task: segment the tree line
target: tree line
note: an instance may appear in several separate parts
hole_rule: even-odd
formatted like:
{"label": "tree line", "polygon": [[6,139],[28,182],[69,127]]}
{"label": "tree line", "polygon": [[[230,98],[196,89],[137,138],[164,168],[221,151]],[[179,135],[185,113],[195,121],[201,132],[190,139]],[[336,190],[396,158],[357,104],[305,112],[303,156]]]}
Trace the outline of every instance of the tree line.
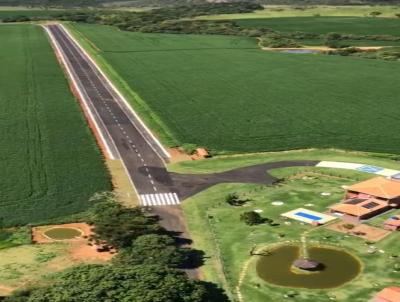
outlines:
{"label": "tree line", "polygon": [[[163,7],[189,5],[206,4],[210,1],[204,0],[133,0],[120,2],[120,0],[0,0],[0,6],[22,6],[43,7],[48,8],[52,7],[56,8],[63,7],[105,7],[103,6],[117,7],[121,6],[126,7]],[[256,4],[267,5],[298,5],[300,6],[305,5],[363,5],[367,4],[374,5],[388,5],[400,3],[400,0],[249,0],[245,2]],[[243,0],[228,0],[227,3],[241,2]]]}

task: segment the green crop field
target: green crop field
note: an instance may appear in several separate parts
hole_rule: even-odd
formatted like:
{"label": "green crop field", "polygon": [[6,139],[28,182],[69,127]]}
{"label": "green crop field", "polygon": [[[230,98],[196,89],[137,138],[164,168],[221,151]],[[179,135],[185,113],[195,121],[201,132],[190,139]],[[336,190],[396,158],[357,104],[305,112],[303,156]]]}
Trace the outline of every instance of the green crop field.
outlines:
{"label": "green crop field", "polygon": [[400,36],[400,18],[395,19],[391,18],[354,17],[353,17],[289,17],[285,18],[274,18],[252,19],[244,19],[235,21],[239,26],[250,28],[269,28],[277,31],[288,32],[298,31],[324,34],[333,32],[360,35],[387,35]]}
{"label": "green crop field", "polygon": [[400,109],[398,98],[398,75],[400,71],[400,64],[375,60],[345,58],[336,56],[280,54],[259,50],[255,40],[240,37],[150,34],[123,32],[110,27],[91,25],[75,25],[100,51],[97,56],[106,65],[110,65],[141,98],[132,99],[133,105],[168,144],[194,143],[219,152],[244,152],[297,149],[313,147],[320,148],[335,148],[398,153],[400,142],[395,138],[400,129],[396,112]]}
{"label": "green crop field", "polygon": [[39,26],[29,25],[1,25],[0,30],[1,47],[0,52],[0,130],[0,220],[3,225],[27,224],[60,217],[87,209],[90,205],[88,199],[95,192],[110,189],[109,179],[99,151],[81,112],[79,105],[70,92],[66,81],[43,30]]}

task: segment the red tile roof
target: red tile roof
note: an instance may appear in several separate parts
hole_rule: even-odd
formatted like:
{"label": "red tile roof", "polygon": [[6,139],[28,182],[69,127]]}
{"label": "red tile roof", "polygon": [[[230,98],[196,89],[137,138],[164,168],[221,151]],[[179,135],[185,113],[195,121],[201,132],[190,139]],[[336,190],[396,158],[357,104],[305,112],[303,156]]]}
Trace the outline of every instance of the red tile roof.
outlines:
{"label": "red tile roof", "polygon": [[395,198],[400,196],[400,181],[396,180],[389,179],[384,177],[376,177],[353,185],[348,188],[349,191],[353,191],[362,193],[381,198],[390,199]]}
{"label": "red tile roof", "polygon": [[391,302],[400,302],[400,287],[396,287],[394,286],[392,287],[388,287],[376,294],[375,299],[374,301]]}

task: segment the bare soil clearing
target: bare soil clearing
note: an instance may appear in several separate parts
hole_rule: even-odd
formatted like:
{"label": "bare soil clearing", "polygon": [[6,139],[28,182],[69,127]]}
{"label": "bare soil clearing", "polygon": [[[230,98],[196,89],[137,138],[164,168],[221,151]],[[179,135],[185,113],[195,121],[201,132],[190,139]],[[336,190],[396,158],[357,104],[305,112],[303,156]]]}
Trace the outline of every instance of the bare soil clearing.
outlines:
{"label": "bare soil clearing", "polygon": [[371,226],[364,224],[355,225],[353,229],[350,230],[345,228],[344,226],[347,222],[341,221],[336,223],[326,226],[328,229],[354,236],[356,236],[365,239],[365,240],[377,242],[383,239],[387,236],[393,232],[386,230],[383,229]]}

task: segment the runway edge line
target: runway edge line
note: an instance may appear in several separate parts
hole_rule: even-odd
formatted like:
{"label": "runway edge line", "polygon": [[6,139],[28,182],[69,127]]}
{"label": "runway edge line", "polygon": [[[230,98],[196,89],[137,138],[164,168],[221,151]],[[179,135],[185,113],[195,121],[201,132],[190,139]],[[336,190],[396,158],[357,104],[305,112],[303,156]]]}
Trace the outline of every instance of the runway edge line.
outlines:
{"label": "runway edge line", "polygon": [[[139,194],[131,178],[127,168],[124,162],[119,154],[118,150],[115,146],[116,153],[118,154],[117,159],[112,152],[107,141],[104,136],[89,106],[87,105],[85,97],[75,80],[72,72],[69,65],[66,61],[62,52],[58,44],[50,30],[46,26],[42,26],[45,30],[49,37],[52,45],[53,45],[56,52],[57,59],[61,60],[62,65],[63,65],[74,88],[78,92],[80,100],[79,104],[82,104],[84,113],[87,114],[87,118],[90,124],[94,124],[92,125],[96,128],[92,128],[95,133],[95,137],[101,140],[100,149],[104,151],[105,156],[112,160],[120,159],[125,172],[138,198],[140,199]],[[114,143],[112,139],[110,141]]]}
{"label": "runway edge line", "polygon": [[[123,102],[125,106],[124,107],[129,110],[132,115],[136,118],[143,128],[150,136],[154,141],[163,153],[167,158],[171,158],[171,155],[169,153],[157,138],[147,126],[136,112],[129,103],[119,90],[111,81],[108,77],[101,69],[98,65],[82,46],[79,43],[66,27],[62,24],[59,24],[64,31],[69,37],[80,49],[87,57],[107,82],[107,83],[114,91]],[[149,142],[150,147],[154,149],[151,143]],[[159,151],[153,150],[157,153]],[[160,159],[163,159],[162,155]],[[133,125],[135,123],[132,121]]]}
{"label": "runway edge line", "polygon": [[[116,160],[116,157],[111,150],[111,147],[109,146],[107,141],[104,137],[103,133],[100,128],[94,116],[92,111],[86,102],[86,98],[81,90],[77,84],[69,65],[65,59],[63,53],[60,48],[52,33],[46,26],[42,26],[46,32],[56,53],[56,57],[60,62],[66,72],[74,90],[78,93],[78,100],[82,107],[83,111],[90,126],[92,125],[95,128],[91,128],[95,134],[95,136],[99,143],[101,149],[105,155],[107,157],[112,160]],[[74,91],[71,92],[74,94]]]}

